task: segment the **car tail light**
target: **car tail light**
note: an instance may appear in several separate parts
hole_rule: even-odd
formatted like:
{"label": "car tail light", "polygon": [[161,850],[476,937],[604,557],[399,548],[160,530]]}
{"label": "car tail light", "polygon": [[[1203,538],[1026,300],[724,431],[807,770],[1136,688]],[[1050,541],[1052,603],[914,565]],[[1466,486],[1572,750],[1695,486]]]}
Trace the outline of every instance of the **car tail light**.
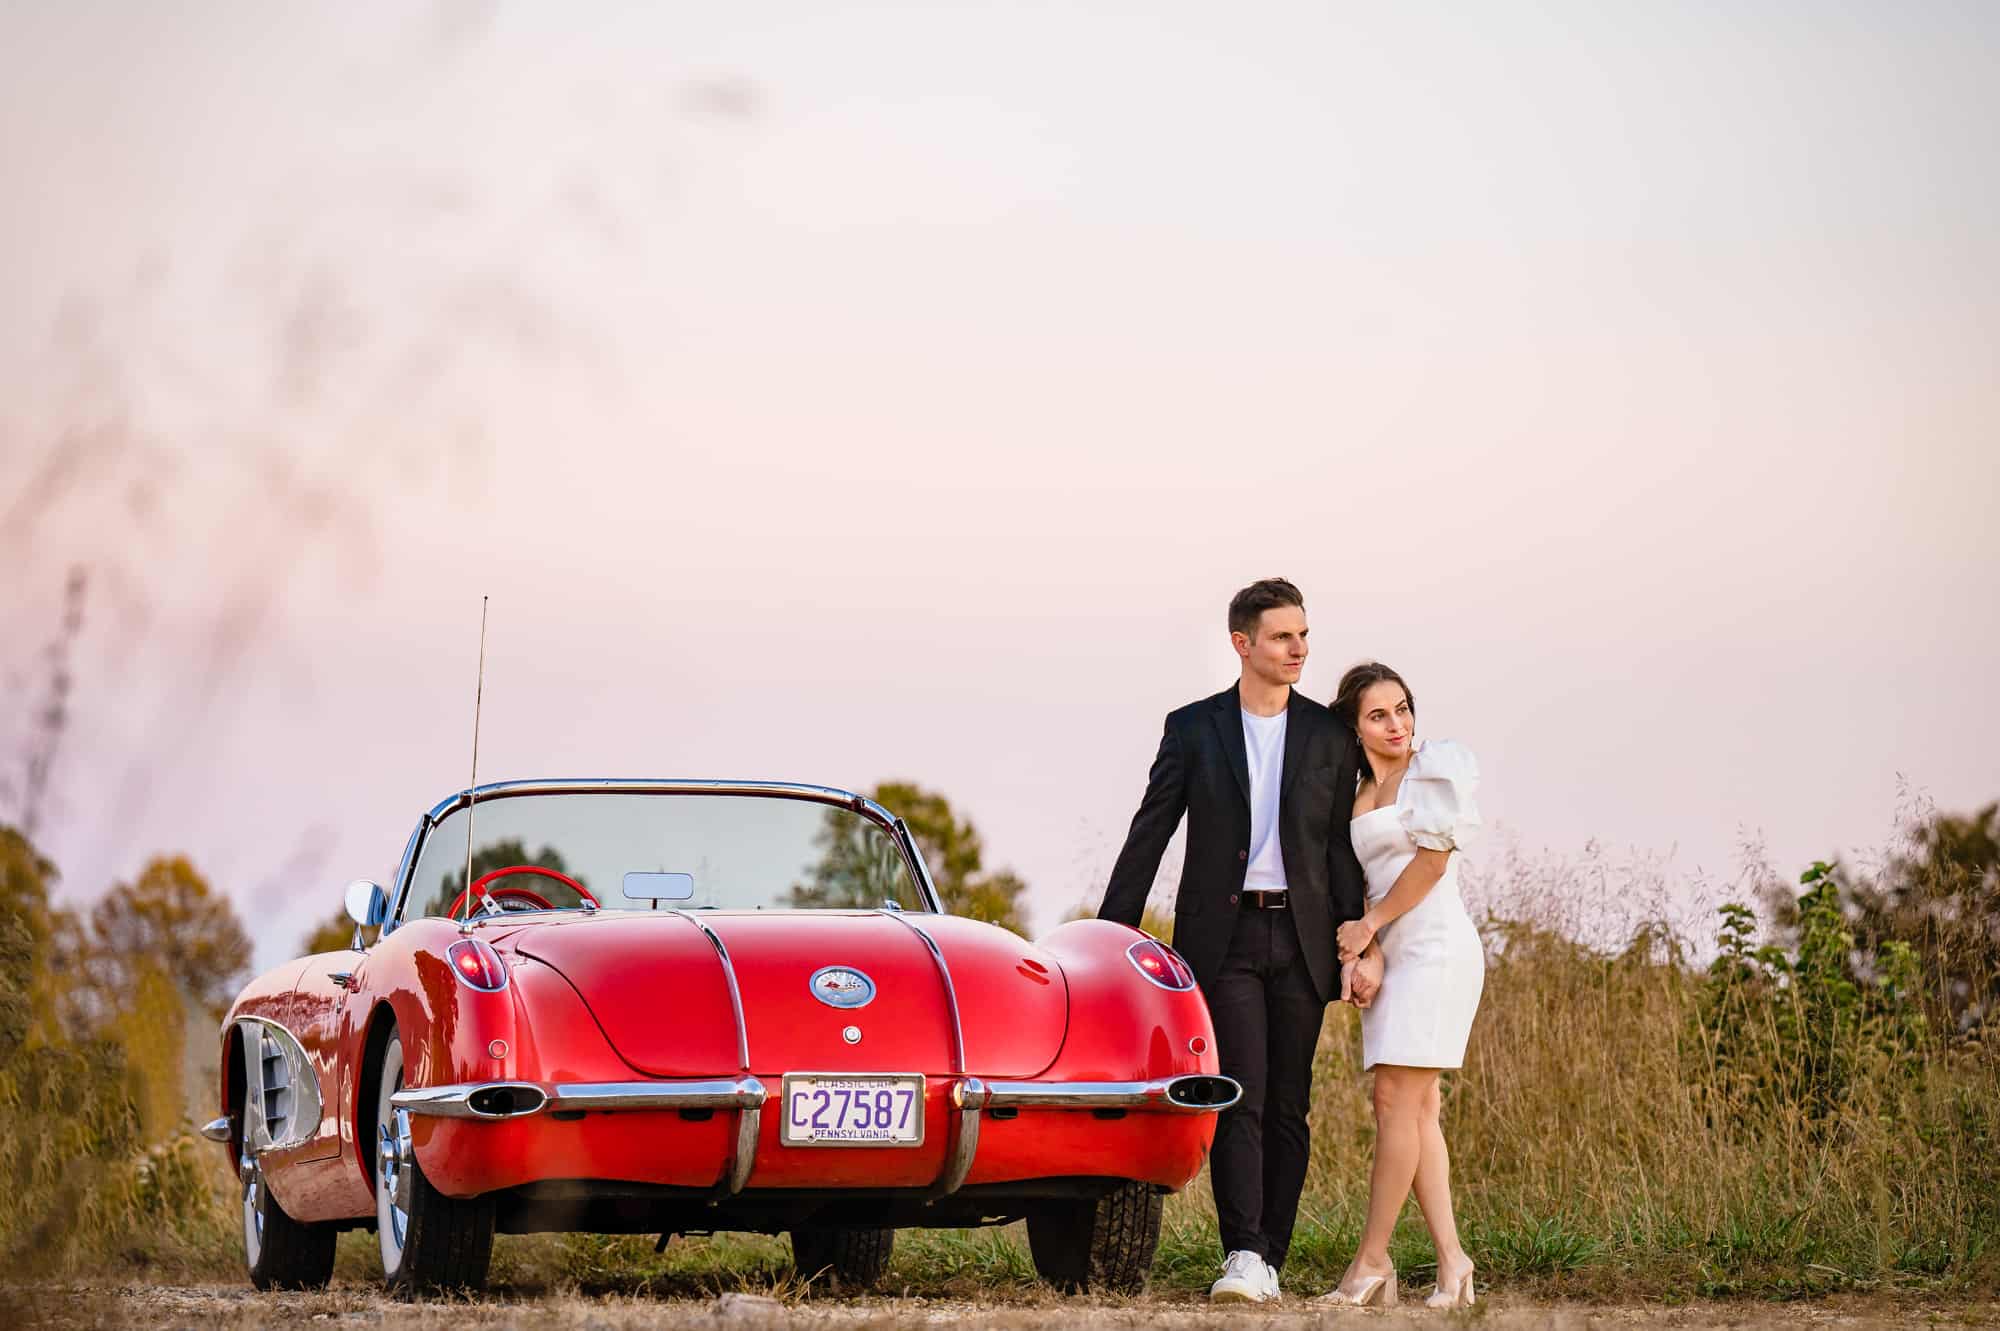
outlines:
{"label": "car tail light", "polygon": [[1192,972],[1185,962],[1173,949],[1158,941],[1148,938],[1132,944],[1127,950],[1127,956],[1143,976],[1160,987],[1176,991],[1184,991],[1194,987],[1195,980]]}
{"label": "car tail light", "polygon": [[463,938],[451,944],[447,951],[448,963],[461,980],[476,990],[495,991],[504,987],[508,977],[506,966],[492,947],[482,940],[471,938]]}

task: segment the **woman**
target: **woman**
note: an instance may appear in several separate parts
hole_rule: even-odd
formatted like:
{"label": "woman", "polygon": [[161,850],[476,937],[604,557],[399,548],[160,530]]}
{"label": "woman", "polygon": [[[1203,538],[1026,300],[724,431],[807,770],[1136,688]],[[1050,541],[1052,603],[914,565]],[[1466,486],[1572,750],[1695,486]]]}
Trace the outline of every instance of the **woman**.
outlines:
{"label": "woman", "polygon": [[1344,964],[1378,941],[1385,963],[1380,993],[1362,1013],[1364,1069],[1373,1068],[1377,1139],[1367,1216],[1357,1254],[1329,1302],[1395,1305],[1396,1275],[1388,1254],[1391,1235],[1406,1198],[1413,1189],[1438,1253],[1438,1285],[1429,1306],[1466,1307],[1474,1303],[1473,1264],[1459,1244],[1450,1193],[1448,1155],[1439,1120],[1441,1069],[1460,1067],[1484,980],[1482,945],[1460,897],[1453,853],[1480,822],[1473,799],[1478,769],[1469,751],[1449,741],[1414,742],[1414,703],[1402,677],[1384,664],[1368,662],[1347,671],[1331,708],[1355,732],[1365,754],[1349,832],[1365,872],[1368,908],[1362,919],[1342,925],[1336,937]]}

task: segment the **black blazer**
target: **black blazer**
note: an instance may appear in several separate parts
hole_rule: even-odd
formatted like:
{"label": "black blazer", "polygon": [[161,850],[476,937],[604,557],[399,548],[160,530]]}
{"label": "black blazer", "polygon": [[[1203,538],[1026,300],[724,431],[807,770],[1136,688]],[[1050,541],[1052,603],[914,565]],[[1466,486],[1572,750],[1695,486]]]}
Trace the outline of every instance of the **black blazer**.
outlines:
{"label": "black blazer", "polygon": [[[1206,991],[1224,960],[1239,907],[1250,842],[1249,777],[1238,687],[1170,712],[1145,792],[1107,886],[1099,917],[1137,927],[1162,855],[1185,811],[1188,821],[1186,854],[1175,906],[1173,942]],[[1294,688],[1290,694],[1278,818],[1291,910],[1315,986],[1325,1001],[1338,994],[1337,926],[1364,913],[1363,875],[1348,836],[1359,757],[1355,737],[1329,710]]]}

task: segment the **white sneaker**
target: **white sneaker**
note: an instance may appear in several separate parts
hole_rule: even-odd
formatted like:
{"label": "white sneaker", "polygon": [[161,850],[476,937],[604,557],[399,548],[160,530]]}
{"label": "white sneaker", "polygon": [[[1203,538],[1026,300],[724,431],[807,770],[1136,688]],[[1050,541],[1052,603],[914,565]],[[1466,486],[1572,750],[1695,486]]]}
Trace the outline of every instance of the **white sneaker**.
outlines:
{"label": "white sneaker", "polygon": [[1277,1278],[1258,1254],[1247,1250],[1236,1250],[1227,1254],[1223,1275],[1211,1286],[1209,1293],[1213,1302],[1262,1302],[1276,1295]]}
{"label": "white sneaker", "polygon": [[1267,1300],[1274,1301],[1281,1299],[1278,1271],[1265,1262],[1264,1266],[1265,1284],[1265,1296]]}

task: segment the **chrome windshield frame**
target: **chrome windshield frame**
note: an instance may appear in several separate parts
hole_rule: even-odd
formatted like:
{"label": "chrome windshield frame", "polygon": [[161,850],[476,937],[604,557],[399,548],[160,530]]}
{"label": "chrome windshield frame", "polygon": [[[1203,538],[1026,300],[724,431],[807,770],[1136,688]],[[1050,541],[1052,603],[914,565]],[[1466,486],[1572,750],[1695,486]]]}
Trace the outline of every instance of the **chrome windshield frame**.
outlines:
{"label": "chrome windshield frame", "polygon": [[891,835],[923,900],[922,914],[944,914],[934,882],[913,835],[902,819],[867,797],[837,788],[797,783],[725,780],[599,778],[526,780],[492,783],[461,791],[436,803],[424,814],[408,842],[398,870],[390,907],[382,929],[384,937],[405,922],[403,914],[414,873],[431,834],[453,813],[475,802],[482,805],[497,799],[542,795],[600,794],[637,794],[671,796],[747,796],[794,800],[846,808],[874,822]]}

